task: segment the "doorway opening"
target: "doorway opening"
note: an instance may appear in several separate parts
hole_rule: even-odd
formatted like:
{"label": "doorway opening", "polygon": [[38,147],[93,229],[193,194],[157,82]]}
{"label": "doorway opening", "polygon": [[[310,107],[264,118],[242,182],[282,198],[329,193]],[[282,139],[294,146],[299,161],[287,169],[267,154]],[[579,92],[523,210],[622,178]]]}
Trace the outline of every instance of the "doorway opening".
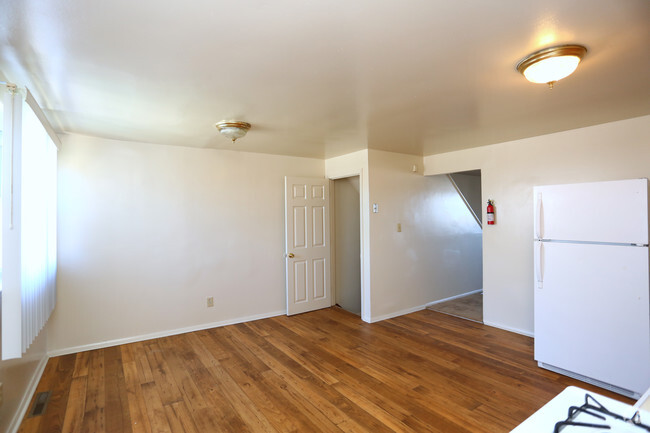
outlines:
{"label": "doorway opening", "polygon": [[[478,322],[483,323],[483,301],[482,278],[482,234],[477,242],[473,243],[478,250],[476,255],[479,259],[468,265],[477,268],[472,270],[481,274],[479,287],[468,287],[466,292],[427,307],[432,310]],[[482,233],[482,205],[481,170],[472,170],[447,174],[449,181],[465,205],[467,213],[472,216]]]}
{"label": "doorway opening", "polygon": [[360,179],[358,175],[333,180],[331,190],[333,199],[332,212],[334,216],[332,220],[332,230],[334,234],[333,251],[334,258],[333,262],[334,276],[334,303],[343,309],[357,315],[361,315],[361,234],[360,201]]}

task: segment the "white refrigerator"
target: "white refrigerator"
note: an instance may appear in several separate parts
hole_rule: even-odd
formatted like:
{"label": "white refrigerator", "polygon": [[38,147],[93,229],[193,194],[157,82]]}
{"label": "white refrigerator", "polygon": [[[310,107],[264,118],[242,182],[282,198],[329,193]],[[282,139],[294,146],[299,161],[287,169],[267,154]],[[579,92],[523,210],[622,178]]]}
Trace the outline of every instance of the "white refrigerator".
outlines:
{"label": "white refrigerator", "polygon": [[648,237],[648,179],[616,181],[534,187],[534,314],[535,358],[540,366],[614,391],[636,399],[650,387],[650,295]]}

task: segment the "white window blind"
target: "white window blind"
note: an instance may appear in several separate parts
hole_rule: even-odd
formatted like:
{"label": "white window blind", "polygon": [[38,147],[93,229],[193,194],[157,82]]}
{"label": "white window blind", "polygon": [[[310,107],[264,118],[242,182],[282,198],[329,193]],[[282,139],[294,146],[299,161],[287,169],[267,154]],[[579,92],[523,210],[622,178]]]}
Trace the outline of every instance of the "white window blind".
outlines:
{"label": "white window blind", "polygon": [[26,89],[18,92],[6,92],[3,98],[4,106],[4,121],[2,162],[2,359],[20,358],[42,329],[54,308],[56,297],[56,201],[57,139],[31,94]]}

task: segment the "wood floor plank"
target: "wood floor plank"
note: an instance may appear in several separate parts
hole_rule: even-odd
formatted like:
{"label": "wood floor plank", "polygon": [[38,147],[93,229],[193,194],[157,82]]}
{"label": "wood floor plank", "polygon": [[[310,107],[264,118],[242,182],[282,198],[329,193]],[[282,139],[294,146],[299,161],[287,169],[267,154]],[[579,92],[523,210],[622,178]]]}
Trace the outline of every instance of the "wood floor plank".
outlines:
{"label": "wood floor plank", "polygon": [[[302,395],[307,396],[312,406],[325,416],[329,420],[333,421],[342,431],[367,431],[363,426],[368,424],[367,418],[359,424],[357,415],[362,411],[344,396],[329,385],[340,382],[338,378],[328,374],[324,377],[320,370],[323,363],[310,363],[304,355],[313,351],[317,348],[307,340],[303,340],[302,344],[298,344],[290,338],[276,338],[270,335],[264,338],[245,325],[239,325],[228,328],[232,332],[237,334],[237,340],[247,341],[256,355],[277,374]],[[308,406],[307,411],[312,412]],[[293,349],[288,349],[290,344]]]}
{"label": "wood floor plank", "polygon": [[264,432],[273,433],[277,431],[271,424],[261,411],[250,398],[246,395],[232,378],[221,365],[215,365],[207,368],[213,376],[219,383],[223,384],[223,388],[226,398],[228,398],[234,408],[240,415],[246,424],[251,426],[254,432]]}
{"label": "wood floor plank", "polygon": [[147,350],[146,355],[148,359],[154,381],[158,389],[162,404],[166,406],[174,402],[182,401],[183,397],[182,393],[166,360],[167,355],[159,346],[157,339],[147,343]]}
{"label": "wood floor plank", "polygon": [[198,430],[191,415],[188,410],[184,402],[176,402],[165,408],[168,415],[168,420],[170,416],[168,408],[172,408],[170,409],[173,410],[173,415],[180,423],[185,433],[200,433],[202,430]]}
{"label": "wood floor plank", "polygon": [[151,427],[152,432],[159,433],[172,433],[172,432],[157,386],[154,382],[148,382],[141,385],[143,395],[148,417]]}
{"label": "wood floor plank", "polygon": [[263,375],[265,385],[277,393],[281,393],[292,409],[292,416],[298,419],[299,416],[305,427],[299,431],[317,431],[331,433],[342,433],[334,421],[330,419],[321,411],[323,407],[323,402],[314,403],[314,394],[304,394],[287,382],[274,371],[265,371]]}
{"label": "wood floor plank", "polygon": [[[164,406],[165,414],[169,424],[172,433],[185,433],[185,430],[180,420],[177,416],[173,409],[172,404]],[[175,403],[181,403],[180,401]]]}
{"label": "wood floor plank", "polygon": [[73,377],[70,387],[70,391],[63,424],[61,431],[64,433],[78,433],[82,432],[83,419],[85,411],[85,406],[87,383],[87,375],[82,376]]}
{"label": "wood floor plank", "polygon": [[125,387],[127,395],[127,400],[133,433],[147,433],[151,432],[151,426],[147,414],[147,410],[140,382],[140,377],[138,373],[138,364],[135,360],[122,365],[125,381]]}
{"label": "wood floor plank", "polygon": [[179,336],[171,337],[168,343],[174,347],[175,352],[178,356],[179,366],[196,387],[199,395],[189,394],[185,395],[184,402],[198,431],[202,432],[209,431],[219,431],[219,418],[214,408],[212,407],[213,403],[209,395],[212,388],[212,383],[203,382],[206,378],[210,378],[195,349],[199,349],[204,352],[206,352],[202,345],[195,346],[191,344],[190,340],[197,338],[195,334],[187,334],[184,336]]}
{"label": "wood floor plank", "polygon": [[64,432],[125,433],[295,432],[360,433],[416,432],[467,433],[472,432],[507,433],[568,385],[575,385],[626,402],[630,400],[594,386],[539,368],[533,358],[533,342],[531,338],[428,310],[370,324],[339,308],[331,308],[289,317],[281,316],[49,359],[36,391],[53,390],[53,399],[44,415],[23,420],[20,433]]}
{"label": "wood floor plank", "polygon": [[[428,427],[420,425],[417,430],[410,427],[404,423],[404,419],[410,416],[410,413],[401,410],[402,408],[397,409],[397,414],[394,406],[388,409],[386,404],[380,406],[370,400],[352,387],[340,382],[334,386],[340,392],[347,398],[393,431],[405,432],[412,432],[423,431],[423,429],[429,430]],[[390,402],[394,404],[395,402]]]}
{"label": "wood floor plank", "polygon": [[[465,344],[461,341],[466,339],[462,336],[456,336],[454,344],[449,344],[442,342],[437,338],[435,342],[423,341],[421,333],[411,333],[403,331],[395,332],[393,323],[382,324],[388,328],[390,339],[385,341],[377,340],[373,343],[372,351],[365,353],[366,357],[374,357],[373,352],[381,351],[379,359],[400,359],[400,368],[405,366],[408,371],[418,371],[418,364],[420,372],[425,365],[435,369],[438,374],[433,377],[447,381],[446,388],[451,390],[453,385],[460,387],[464,395],[469,395],[472,389],[476,389],[479,394],[490,394],[500,392],[499,384],[506,380],[511,380],[513,375],[521,375],[520,380],[526,381],[525,371],[517,366],[505,366],[501,363],[494,363],[492,357],[479,353],[475,353],[473,346],[480,344],[480,340]],[[516,405],[517,401],[525,396],[527,391],[526,387],[520,387],[501,396],[509,406]],[[427,356],[431,350],[431,344],[438,345],[440,349],[437,353],[435,359]],[[408,347],[408,353],[401,353],[395,350]],[[426,376],[420,376],[419,380],[426,381]],[[492,366],[489,370],[484,369],[486,365]],[[508,359],[512,359],[512,354],[508,354]],[[403,319],[398,317],[395,322]],[[364,347],[357,350],[365,351]],[[472,346],[472,351],[467,349]],[[475,371],[474,366],[479,366]]]}
{"label": "wood floor plank", "polygon": [[275,346],[260,337],[256,338],[249,333],[242,332],[242,328],[234,327],[228,328],[238,341],[245,341],[252,352],[277,375],[285,382],[302,394],[309,397],[310,403],[318,408],[328,419],[335,423],[340,423],[346,418],[345,413],[329,401],[327,397],[331,399],[340,399],[340,395],[329,390],[325,383],[321,380],[302,364],[297,362]]}
{"label": "wood floor plank", "polygon": [[[305,350],[315,355],[315,358],[327,359],[327,354],[319,353],[320,345],[314,345]],[[350,366],[344,363],[344,364],[341,368],[336,370],[340,380],[346,382],[352,380],[352,378],[346,375],[344,371]],[[421,425],[418,420],[412,419],[411,421],[415,426],[416,429],[423,431],[430,430],[430,428]],[[291,332],[288,328],[284,328],[283,331],[285,335],[289,338],[295,338],[296,335],[291,336]],[[397,389],[393,390],[388,390],[387,393],[396,396],[400,394]],[[348,412],[348,415],[353,417],[360,412],[358,411]],[[379,427],[375,425],[372,431],[377,431],[377,429],[381,430],[382,427]],[[398,413],[397,417],[402,417],[405,413]],[[299,341],[303,342],[310,341],[304,338]],[[368,420],[367,418],[362,421],[368,425]],[[354,367],[349,369],[352,371],[355,371]],[[366,406],[372,406],[371,402],[370,404],[366,404]],[[359,401],[365,401],[362,397]],[[343,405],[344,408],[349,405]],[[396,409],[396,412],[399,412],[399,409]],[[305,343],[306,347],[309,343]],[[370,391],[375,393],[375,390]],[[303,337],[307,335],[304,333]],[[341,405],[340,400],[339,401],[339,405]],[[388,429],[389,432],[393,430]],[[391,415],[386,415],[389,417]],[[277,335],[277,329],[276,332]]]}
{"label": "wood floor plank", "polygon": [[88,376],[85,407],[82,430],[83,432],[105,433],[105,399],[106,401],[105,386],[104,349],[101,349],[90,352]]}
{"label": "wood floor plank", "polygon": [[[303,413],[285,394],[284,389],[286,385],[282,384],[278,385],[270,381],[264,374],[270,371],[266,366],[260,369],[255,369],[249,361],[255,357],[251,353],[242,354],[243,350],[236,347],[230,346],[227,339],[222,339],[212,334],[212,343],[209,347],[222,346],[218,351],[227,350],[233,354],[226,359],[222,359],[221,363],[230,376],[234,378],[250,399],[256,401],[263,413],[278,431],[286,432],[319,431]],[[255,358],[256,362],[264,366],[260,361]]]}
{"label": "wood floor plank", "polygon": [[[319,421],[320,428],[324,431],[341,431],[335,425],[343,421],[345,417],[341,410],[328,401],[326,387],[317,385],[319,382],[314,380],[306,369],[300,375],[296,372],[305,368],[296,362],[255,334],[248,328],[243,325],[238,325],[228,328],[234,340],[244,341],[251,352],[273,372],[271,375],[269,371],[264,373],[266,379],[275,386],[287,392],[286,397],[294,401],[294,405],[306,415]],[[310,404],[303,404],[302,400],[308,400]],[[340,399],[340,395],[334,398]]]}
{"label": "wood floor plank", "polygon": [[131,433],[132,431],[127,392],[126,388],[121,351],[119,346],[115,346],[104,349],[105,367],[105,409],[106,433]]}
{"label": "wood floor plank", "polygon": [[61,431],[65,415],[65,411],[67,405],[75,362],[75,354],[61,356],[56,371],[54,380],[50,387],[51,395],[48,403],[47,410],[42,416],[42,420],[38,431],[41,433],[53,433]]}
{"label": "wood floor plank", "polygon": [[[234,408],[229,400],[225,395],[224,384],[218,381],[210,372],[206,366],[201,363],[199,359],[195,357],[185,359],[185,365],[192,379],[202,394],[206,402],[206,407],[195,411],[194,416],[195,421],[200,428],[215,428],[205,423],[212,423],[216,424],[216,428],[227,431],[237,431],[246,432],[251,431],[249,426],[242,420],[241,416]],[[176,343],[179,347],[183,347],[186,342],[177,340]]]}
{"label": "wood floor plank", "polygon": [[90,351],[79,352],[76,356],[73,377],[74,378],[80,377],[88,375],[88,364],[90,353]]}
{"label": "wood floor plank", "polygon": [[[193,352],[190,348],[184,345],[185,336],[178,336],[174,338],[164,339],[159,341],[159,345],[164,351],[164,356],[175,381],[178,385],[182,396],[182,400],[190,407],[197,409],[201,409],[209,407],[202,395],[201,391],[188,372],[183,362],[183,356],[190,356]],[[170,404],[177,402],[171,402]]]}
{"label": "wood floor plank", "polygon": [[142,384],[151,382],[155,381],[153,375],[147,354],[147,348],[144,342],[136,342],[131,345],[131,349],[134,357],[137,364],[137,370],[140,380],[141,385]]}

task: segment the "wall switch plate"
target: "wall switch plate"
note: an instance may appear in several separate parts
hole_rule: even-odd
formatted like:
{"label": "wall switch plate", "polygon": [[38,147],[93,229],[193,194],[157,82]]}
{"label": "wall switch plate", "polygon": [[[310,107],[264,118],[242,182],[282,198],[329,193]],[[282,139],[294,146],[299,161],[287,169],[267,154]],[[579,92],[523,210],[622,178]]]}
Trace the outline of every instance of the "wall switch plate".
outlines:
{"label": "wall switch plate", "polygon": [[372,209],[373,213],[378,213],[378,205],[379,204],[375,203],[372,205]]}
{"label": "wall switch plate", "polygon": [[212,297],[208,297],[207,300],[207,307],[214,307],[214,298]]}

